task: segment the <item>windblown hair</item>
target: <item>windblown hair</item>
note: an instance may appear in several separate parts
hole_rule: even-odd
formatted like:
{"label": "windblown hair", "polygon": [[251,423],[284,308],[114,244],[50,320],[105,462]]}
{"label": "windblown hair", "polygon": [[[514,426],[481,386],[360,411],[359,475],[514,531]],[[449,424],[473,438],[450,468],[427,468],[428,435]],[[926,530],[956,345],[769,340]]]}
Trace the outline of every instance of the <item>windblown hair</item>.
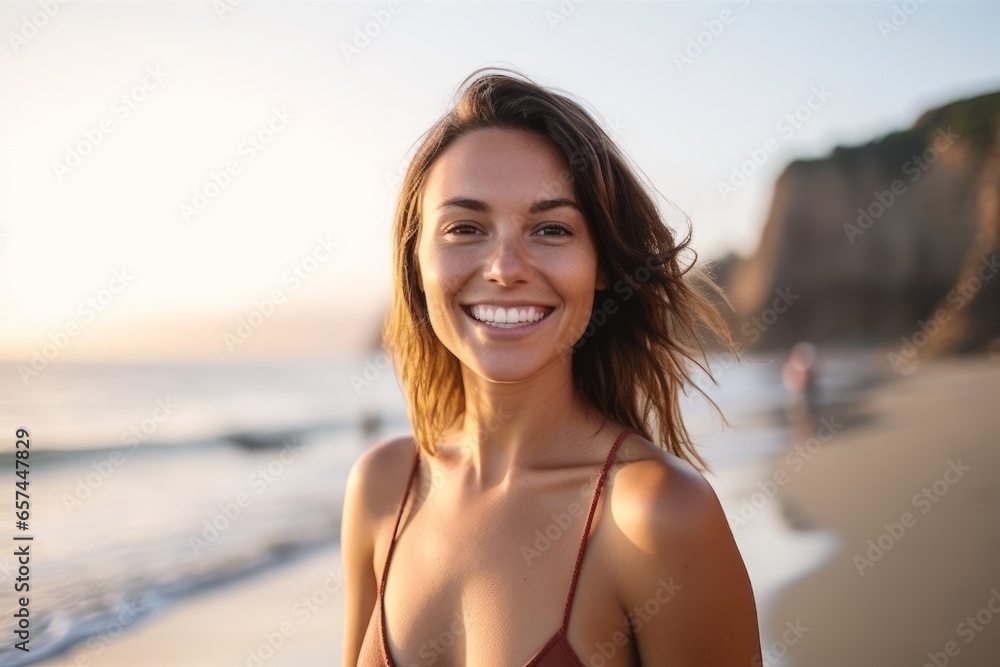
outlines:
{"label": "windblown hair", "polygon": [[[714,382],[701,336],[708,332],[729,351],[738,352],[728,325],[709,293],[730,304],[709,274],[694,265],[698,255],[690,248],[691,230],[679,242],[661,217],[654,200],[618,148],[582,105],[507,68],[478,68],[461,84],[454,106],[427,130],[406,171],[393,222],[393,253],[394,291],[382,334],[405,395],[416,443],[432,456],[442,432],[465,411],[465,398],[459,359],[441,343],[431,327],[425,297],[419,286],[417,256],[422,195],[429,171],[437,158],[460,136],[484,128],[527,131],[545,137],[561,151],[570,169],[562,174],[572,186],[594,240],[599,262],[608,277],[607,288],[596,293],[589,328],[562,352],[572,354],[573,381],[576,392],[605,416],[637,429],[646,438],[701,469],[709,469],[695,449],[682,420],[679,395],[689,383],[704,395],[689,373],[692,361]],[[689,250],[692,260],[683,266],[680,254]]]}

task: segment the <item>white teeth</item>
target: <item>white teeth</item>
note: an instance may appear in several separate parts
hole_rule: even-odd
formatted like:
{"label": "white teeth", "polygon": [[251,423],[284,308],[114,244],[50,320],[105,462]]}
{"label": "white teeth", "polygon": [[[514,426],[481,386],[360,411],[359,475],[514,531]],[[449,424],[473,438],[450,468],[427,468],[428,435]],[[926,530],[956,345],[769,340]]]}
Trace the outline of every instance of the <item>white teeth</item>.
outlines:
{"label": "white teeth", "polygon": [[475,319],[495,325],[505,325],[501,328],[509,328],[526,325],[542,319],[551,309],[528,306],[519,308],[515,307],[508,308],[478,305],[469,307],[467,311]]}

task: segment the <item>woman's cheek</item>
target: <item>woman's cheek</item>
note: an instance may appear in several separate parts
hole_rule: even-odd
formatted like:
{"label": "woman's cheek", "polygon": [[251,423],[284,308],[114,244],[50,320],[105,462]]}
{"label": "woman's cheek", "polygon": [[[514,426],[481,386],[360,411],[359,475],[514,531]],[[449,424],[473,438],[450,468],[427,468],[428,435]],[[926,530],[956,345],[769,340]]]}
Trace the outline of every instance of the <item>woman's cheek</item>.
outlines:
{"label": "woman's cheek", "polygon": [[454,331],[458,324],[452,320],[455,316],[450,309],[450,304],[453,302],[451,297],[447,298],[433,297],[428,300],[428,310],[432,328],[440,340],[445,341],[452,340]]}

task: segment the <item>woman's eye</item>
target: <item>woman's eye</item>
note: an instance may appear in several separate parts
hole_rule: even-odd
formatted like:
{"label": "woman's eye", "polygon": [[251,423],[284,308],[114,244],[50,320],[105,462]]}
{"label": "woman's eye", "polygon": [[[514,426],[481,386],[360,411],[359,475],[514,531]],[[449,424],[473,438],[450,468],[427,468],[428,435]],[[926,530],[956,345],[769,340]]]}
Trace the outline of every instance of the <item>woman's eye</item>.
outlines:
{"label": "woman's eye", "polygon": [[447,229],[445,233],[448,234],[457,233],[460,235],[466,235],[466,232],[460,230],[471,230],[474,234],[474,232],[479,231],[471,225],[467,224],[457,224]]}
{"label": "woman's eye", "polygon": [[545,233],[541,235],[545,236],[566,236],[571,235],[571,231],[568,229],[560,225],[549,225],[542,228],[539,232],[555,232],[553,233]]}

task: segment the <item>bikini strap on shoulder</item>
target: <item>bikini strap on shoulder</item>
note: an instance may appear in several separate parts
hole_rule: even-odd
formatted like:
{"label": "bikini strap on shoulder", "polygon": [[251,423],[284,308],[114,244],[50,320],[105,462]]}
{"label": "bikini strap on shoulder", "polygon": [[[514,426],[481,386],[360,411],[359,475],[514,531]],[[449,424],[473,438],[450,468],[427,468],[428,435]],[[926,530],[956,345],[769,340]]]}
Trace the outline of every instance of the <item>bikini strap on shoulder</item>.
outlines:
{"label": "bikini strap on shoulder", "polygon": [[619,446],[628,434],[636,430],[630,427],[626,427],[615,441],[609,453],[599,476],[586,523],[584,528],[571,582],[570,590],[566,601],[561,629],[564,633],[567,629],[576,586],[587,542],[588,535],[597,504],[607,473],[611,466]]}
{"label": "bikini strap on shoulder", "polygon": [[383,569],[381,585],[379,589],[379,597],[383,597],[390,562],[396,541],[396,537],[400,521],[412,483],[419,466],[419,446],[415,446],[414,458],[406,485],[405,489],[400,500],[392,536],[386,557],[386,561]]}

